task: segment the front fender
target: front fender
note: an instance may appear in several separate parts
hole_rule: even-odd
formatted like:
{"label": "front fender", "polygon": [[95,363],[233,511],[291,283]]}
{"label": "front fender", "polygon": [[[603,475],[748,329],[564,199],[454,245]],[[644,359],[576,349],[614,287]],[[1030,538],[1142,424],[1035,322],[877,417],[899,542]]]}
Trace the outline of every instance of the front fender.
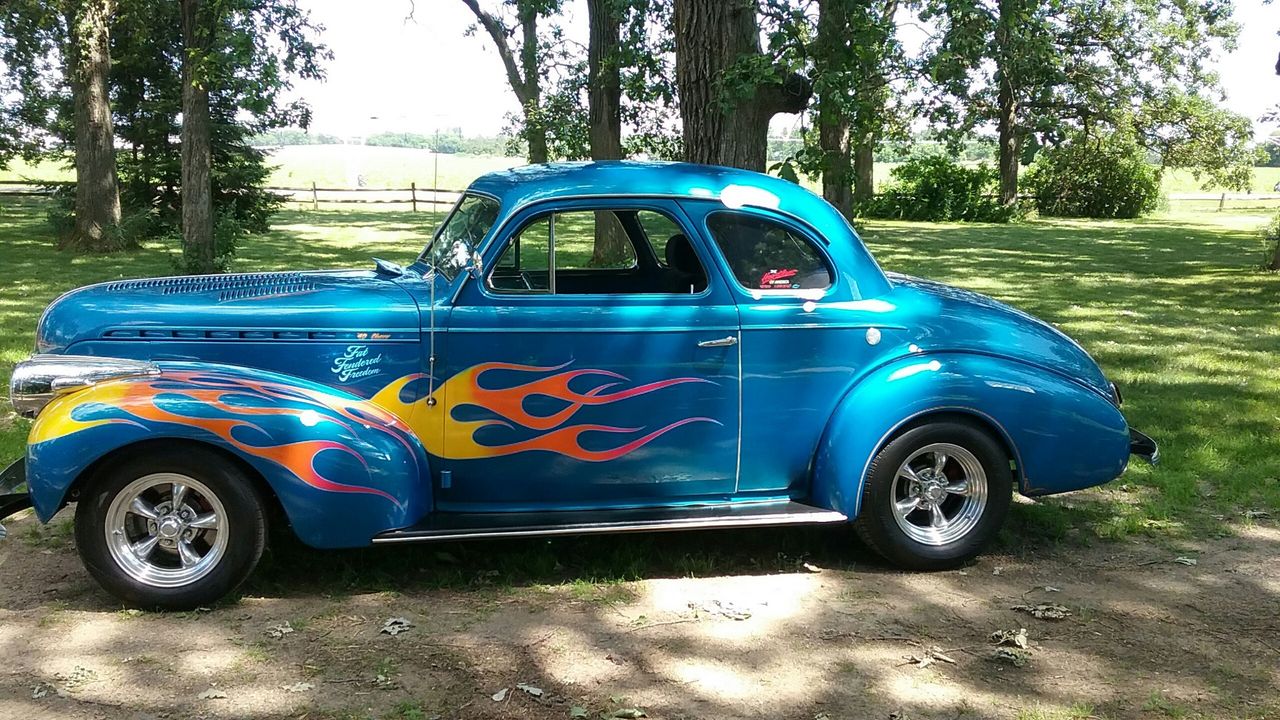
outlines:
{"label": "front fender", "polygon": [[1128,425],[1119,410],[1106,399],[1063,376],[1008,359],[977,354],[941,353],[902,358],[873,371],[856,383],[840,401],[822,437],[815,457],[812,499],[816,504],[856,516],[871,459],[896,431],[924,415],[943,412],[966,414],[995,427],[1013,453],[1023,494],[1040,495],[1070,491],[1105,483],[1123,472],[1129,456]]}
{"label": "front fender", "polygon": [[161,375],[104,382],[53,400],[39,415],[28,438],[27,475],[33,502],[40,519],[46,520],[62,506],[73,483],[96,462],[119,449],[144,440],[179,439],[209,443],[233,454],[258,471],[276,494],[300,540],[318,548],[365,546],[375,534],[414,523],[431,509],[428,458],[421,444],[402,420],[367,400],[298,377],[230,366],[189,363],[161,364]]}

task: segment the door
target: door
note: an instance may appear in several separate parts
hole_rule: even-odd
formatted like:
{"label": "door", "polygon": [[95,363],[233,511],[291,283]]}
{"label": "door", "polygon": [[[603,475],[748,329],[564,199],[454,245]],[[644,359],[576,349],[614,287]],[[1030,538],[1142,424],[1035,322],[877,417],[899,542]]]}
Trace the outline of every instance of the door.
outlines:
{"label": "door", "polygon": [[736,306],[676,204],[663,202],[603,202],[597,200],[530,209],[515,216],[486,249],[483,279],[468,278],[451,311],[445,352],[437,361],[445,422],[437,496],[441,510],[484,511],[660,506],[725,500],[735,493],[739,450],[739,330]]}
{"label": "door", "polygon": [[[882,332],[889,348],[901,340],[893,326],[886,323],[887,302],[861,299],[855,279],[847,273],[857,261],[851,245],[832,247],[824,238],[793,218],[761,208],[730,209],[714,202],[684,201],[681,207],[705,235],[739,309],[741,332],[740,358],[743,374],[742,450],[738,488],[740,493],[786,493],[799,498],[806,496],[811,465],[824,427],[853,380],[879,353]],[[843,264],[833,259],[843,252]]]}

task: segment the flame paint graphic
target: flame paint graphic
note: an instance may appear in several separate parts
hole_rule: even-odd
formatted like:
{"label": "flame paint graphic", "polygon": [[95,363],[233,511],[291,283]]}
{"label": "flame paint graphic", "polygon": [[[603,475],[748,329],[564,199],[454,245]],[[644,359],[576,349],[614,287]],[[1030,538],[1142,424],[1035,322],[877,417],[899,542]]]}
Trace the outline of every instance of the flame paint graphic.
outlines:
{"label": "flame paint graphic", "polygon": [[348,454],[368,469],[366,458],[347,444],[328,437],[271,443],[272,434],[258,418],[298,418],[306,431],[328,422],[344,430],[337,437],[357,438],[357,427],[385,434],[404,446],[414,456],[410,430],[398,417],[375,405],[305,388],[212,373],[166,370],[162,375],[103,383],[53,401],[33,427],[28,442],[38,444],[92,428],[115,424],[148,427],[147,423],[165,423],[198,427],[209,432],[240,451],[282,466],[307,485],[324,491],[379,495],[399,504],[395,497],[380,489],[342,483],[327,478],[316,469],[316,460],[323,451],[332,450]]}
{"label": "flame paint graphic", "polygon": [[[417,399],[406,401],[401,398],[408,386],[427,377],[420,374],[405,376],[391,383],[371,399],[373,403],[411,420],[417,434],[432,455],[458,460],[491,458],[538,450],[546,451],[589,462],[602,462],[619,458],[686,424],[705,422],[720,424],[713,418],[692,416],[669,423],[604,450],[586,449],[580,439],[586,433],[600,433],[634,436],[645,428],[586,423],[568,424],[584,407],[603,406],[686,383],[715,383],[701,378],[683,377],[626,387],[629,379],[615,372],[601,369],[564,370],[570,363],[548,367],[492,362],[468,367],[439,386],[435,392],[440,401],[435,407]],[[532,437],[500,445],[483,445],[474,438],[481,429],[495,426],[540,432]],[[494,370],[544,375],[512,387],[492,388],[481,384],[481,376]],[[565,402],[566,406],[549,414],[537,415],[526,410],[526,401],[539,396]],[[471,420],[458,419],[456,410],[465,406],[487,410],[498,418]],[[584,393],[571,389],[569,384],[580,378],[604,380]]]}

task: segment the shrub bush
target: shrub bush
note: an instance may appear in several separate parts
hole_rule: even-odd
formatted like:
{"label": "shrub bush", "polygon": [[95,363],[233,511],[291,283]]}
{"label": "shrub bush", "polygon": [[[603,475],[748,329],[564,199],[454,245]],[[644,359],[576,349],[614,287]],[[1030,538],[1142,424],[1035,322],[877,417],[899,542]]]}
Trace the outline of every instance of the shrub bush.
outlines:
{"label": "shrub bush", "polygon": [[1277,213],[1260,231],[1263,247],[1262,267],[1267,270],[1280,271],[1280,213]]}
{"label": "shrub bush", "polygon": [[1145,154],[1132,138],[1115,133],[1086,139],[1078,137],[1066,143],[1041,149],[1031,168],[1024,174],[1024,189],[1035,198],[1036,207],[1041,215],[1067,217],[1112,218],[1134,218],[1154,211],[1160,203],[1160,186],[1158,172],[1147,162]]}
{"label": "shrub bush", "polygon": [[891,171],[892,182],[872,199],[857,207],[858,215],[870,218],[942,221],[1006,222],[1016,217],[1019,210],[1001,205],[997,199],[998,173],[985,163],[974,166],[963,165],[946,156],[928,155],[911,159]]}

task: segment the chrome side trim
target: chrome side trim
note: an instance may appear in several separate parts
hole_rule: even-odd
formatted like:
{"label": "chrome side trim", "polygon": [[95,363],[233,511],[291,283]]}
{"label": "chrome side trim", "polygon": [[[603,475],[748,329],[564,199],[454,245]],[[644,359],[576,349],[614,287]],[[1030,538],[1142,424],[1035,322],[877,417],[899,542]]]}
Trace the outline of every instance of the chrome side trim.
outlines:
{"label": "chrome side trim", "polygon": [[104,381],[128,377],[158,375],[161,371],[154,363],[115,358],[67,355],[38,354],[16,365],[10,381],[10,399],[17,412],[25,417],[34,417],[54,398]]}
{"label": "chrome side trim", "polygon": [[372,542],[376,544],[441,541],[464,539],[483,539],[597,534],[621,532],[639,532],[810,524],[838,523],[849,520],[845,515],[836,511],[800,513],[789,512],[749,517],[733,517],[594,523],[557,526],[540,526],[493,529],[423,531],[410,534],[373,537]]}

